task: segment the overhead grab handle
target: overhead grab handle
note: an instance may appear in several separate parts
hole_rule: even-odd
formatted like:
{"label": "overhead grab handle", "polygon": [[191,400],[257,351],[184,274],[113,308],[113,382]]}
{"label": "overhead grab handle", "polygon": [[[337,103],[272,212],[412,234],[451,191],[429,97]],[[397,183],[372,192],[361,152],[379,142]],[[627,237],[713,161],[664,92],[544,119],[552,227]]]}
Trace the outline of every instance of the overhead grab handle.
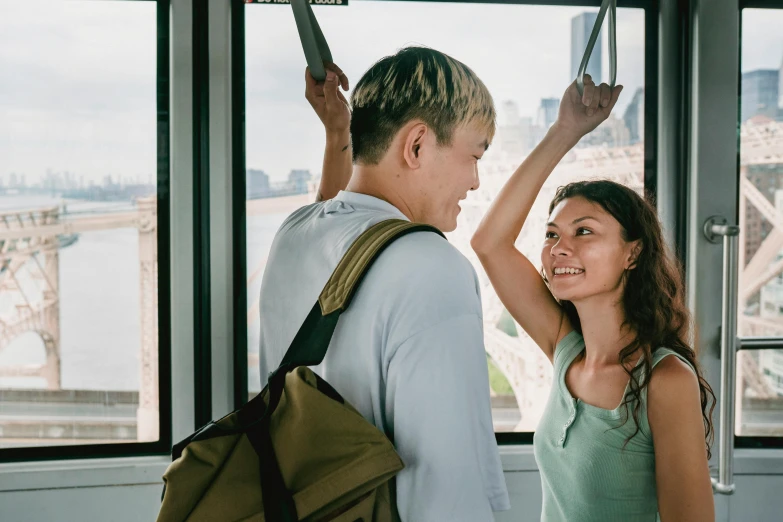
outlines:
{"label": "overhead grab handle", "polygon": [[324,66],[324,62],[333,62],[332,56],[325,38],[314,15],[310,5],[309,0],[290,0],[295,20],[307,63],[311,74],[315,80],[320,82],[326,80],[326,72]]}
{"label": "overhead grab handle", "polygon": [[[578,71],[576,81],[579,94],[583,96],[584,90],[584,76],[595,45],[598,39],[604,19],[608,9],[609,13],[609,53],[611,76],[610,86],[613,88],[616,84],[617,61],[616,38],[616,10],[617,0],[603,0]],[[593,82],[600,83],[600,78],[593,78]]]}

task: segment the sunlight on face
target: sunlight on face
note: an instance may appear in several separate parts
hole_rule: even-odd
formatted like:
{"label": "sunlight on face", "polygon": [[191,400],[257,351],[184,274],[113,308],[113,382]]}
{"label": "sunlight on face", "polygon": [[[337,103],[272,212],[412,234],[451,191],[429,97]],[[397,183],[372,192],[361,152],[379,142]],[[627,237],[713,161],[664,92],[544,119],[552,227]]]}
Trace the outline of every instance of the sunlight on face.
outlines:
{"label": "sunlight on face", "polygon": [[560,300],[579,301],[603,294],[621,294],[622,273],[630,266],[631,255],[634,244],[625,241],[622,227],[616,219],[599,205],[580,197],[575,197],[560,202],[550,215],[541,256],[542,265],[554,296]]}
{"label": "sunlight on face", "polygon": [[479,183],[478,163],[488,147],[486,132],[473,125],[466,125],[455,128],[450,145],[441,146],[434,143],[433,153],[428,156],[420,179],[423,214],[429,222],[445,232],[452,232],[457,227],[457,217],[461,210],[459,203],[466,198],[469,191],[478,189]]}

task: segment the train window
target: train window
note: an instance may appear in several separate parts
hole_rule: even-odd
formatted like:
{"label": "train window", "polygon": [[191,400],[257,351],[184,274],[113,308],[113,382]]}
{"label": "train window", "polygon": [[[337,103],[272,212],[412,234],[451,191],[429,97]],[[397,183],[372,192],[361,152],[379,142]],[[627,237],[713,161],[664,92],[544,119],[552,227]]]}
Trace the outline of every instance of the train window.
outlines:
{"label": "train window", "polygon": [[[0,2],[0,164],[0,449],[8,459],[123,453],[131,451],[125,443],[140,443],[132,451],[169,446],[167,421],[161,422],[159,379],[158,254],[158,228],[165,225],[164,192],[158,195],[158,168],[166,174],[160,187],[167,191],[167,151],[157,145],[168,137],[164,126],[159,127],[157,46],[158,14],[156,2],[42,1],[34,2]],[[167,288],[167,275],[159,284]]]}
{"label": "train window", "polygon": [[740,222],[738,333],[741,338],[737,369],[737,408],[736,435],[741,436],[768,437],[783,436],[783,41],[779,29],[783,24],[783,9],[743,9],[742,14],[741,97],[739,111],[740,135],[740,163],[739,168],[740,190],[739,210]]}
{"label": "train window", "polygon": [[[352,87],[374,62],[408,44],[421,44],[447,53],[471,67],[493,93],[498,114],[498,129],[496,139],[480,163],[481,188],[469,196],[456,231],[447,237],[474,265],[483,284],[486,352],[496,432],[533,432],[550,391],[551,365],[501,305],[469,244],[470,237],[502,184],[541,138],[556,118],[560,97],[575,76],[598,10],[576,7],[469,3],[350,1],[348,6],[312,6],[337,63],[348,74]],[[259,291],[267,253],[278,226],[292,210],[314,201],[314,190],[320,175],[325,131],[303,96],[305,62],[290,6],[248,4],[245,8],[246,180],[248,380],[250,396],[260,391],[258,363]],[[548,202],[557,186],[573,180],[606,176],[644,192],[645,183],[645,131],[645,96],[646,60],[652,46],[644,39],[648,28],[645,9],[627,8],[617,10],[618,80],[626,87],[612,117],[570,153],[544,188],[517,245],[534,259],[539,258]],[[597,45],[588,70],[595,77],[609,79],[608,41],[603,33],[601,51]]]}
{"label": "train window", "polygon": [[[469,244],[470,236],[502,184],[555,120],[560,97],[576,72],[598,10],[587,8],[453,3],[352,1],[349,6],[313,6],[336,60],[354,84],[373,62],[407,44],[422,44],[446,52],[473,68],[493,93],[498,114],[498,130],[494,143],[480,163],[481,189],[469,197],[456,231],[448,239],[471,260],[482,280],[485,315],[485,341],[496,432],[533,432],[550,391],[551,366],[501,305]],[[266,256],[278,226],[291,211],[314,200],[313,190],[320,175],[324,139],[321,124],[303,97],[305,62],[289,6],[249,5],[245,9],[246,174],[248,385],[250,396],[259,392],[258,355],[258,298]],[[647,28],[644,9],[618,9],[618,78],[625,86],[624,94],[610,119],[589,136],[567,157],[546,186],[517,245],[537,260],[548,200],[557,186],[576,179],[607,176],[643,192],[646,180],[645,163],[645,63],[651,45],[644,40]],[[602,52],[595,52],[587,72],[608,80],[607,36],[602,35]],[[486,55],[486,49],[496,49],[496,54]]]}

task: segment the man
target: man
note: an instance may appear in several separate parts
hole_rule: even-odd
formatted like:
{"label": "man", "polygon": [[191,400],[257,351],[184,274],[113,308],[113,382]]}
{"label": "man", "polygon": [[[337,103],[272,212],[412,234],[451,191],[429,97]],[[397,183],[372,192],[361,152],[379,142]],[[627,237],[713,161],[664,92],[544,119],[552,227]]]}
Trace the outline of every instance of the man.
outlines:
{"label": "man", "polygon": [[[395,479],[396,505],[402,522],[480,522],[493,520],[492,512],[509,509],[509,500],[493,431],[478,281],[471,263],[446,240],[428,231],[405,235],[385,250],[367,275],[346,313],[341,316],[323,365],[315,370],[367,419],[388,435],[406,466]],[[495,110],[488,90],[469,68],[448,56],[430,49],[411,47],[378,61],[360,80],[351,96],[352,115],[338,88],[338,81],[347,90],[347,78],[333,65],[323,86],[318,86],[307,72],[307,97],[326,127],[327,143],[319,199],[327,199],[296,211],[281,225],[270,251],[261,289],[261,376],[275,370],[334,268],[355,239],[370,226],[387,219],[401,219],[430,224],[445,232],[455,230],[460,201],[479,186],[477,164],[495,134]]]}

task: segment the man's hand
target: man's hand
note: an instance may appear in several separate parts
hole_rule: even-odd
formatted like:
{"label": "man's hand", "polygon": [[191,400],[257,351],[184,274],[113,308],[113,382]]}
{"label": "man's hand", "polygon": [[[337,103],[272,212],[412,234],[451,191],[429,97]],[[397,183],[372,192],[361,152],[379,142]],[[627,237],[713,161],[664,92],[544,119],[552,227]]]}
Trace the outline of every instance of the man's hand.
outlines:
{"label": "man's hand", "polygon": [[350,125],[351,115],[349,103],[339,89],[340,85],[346,92],[349,88],[348,79],[339,67],[330,61],[324,64],[327,76],[325,82],[317,82],[310,73],[309,68],[305,72],[306,87],[305,96],[323,124],[326,131],[326,140],[322,174],[316,200],[319,201],[331,199],[347,186],[352,174],[352,153],[350,137]]}
{"label": "man's hand", "polygon": [[605,83],[596,86],[589,75],[585,75],[583,95],[580,97],[575,80],[567,89],[561,101],[557,120],[554,125],[559,132],[563,132],[572,137],[575,143],[582,137],[590,132],[607,119],[615,105],[623,88],[620,84],[613,89]]}
{"label": "man's hand", "polygon": [[349,131],[351,114],[349,104],[343,94],[339,91],[338,84],[346,91],[349,87],[348,78],[336,64],[329,62],[324,64],[327,76],[325,82],[317,82],[310,73],[307,67],[305,74],[306,86],[305,97],[312,107],[325,127],[327,134],[340,134]]}

